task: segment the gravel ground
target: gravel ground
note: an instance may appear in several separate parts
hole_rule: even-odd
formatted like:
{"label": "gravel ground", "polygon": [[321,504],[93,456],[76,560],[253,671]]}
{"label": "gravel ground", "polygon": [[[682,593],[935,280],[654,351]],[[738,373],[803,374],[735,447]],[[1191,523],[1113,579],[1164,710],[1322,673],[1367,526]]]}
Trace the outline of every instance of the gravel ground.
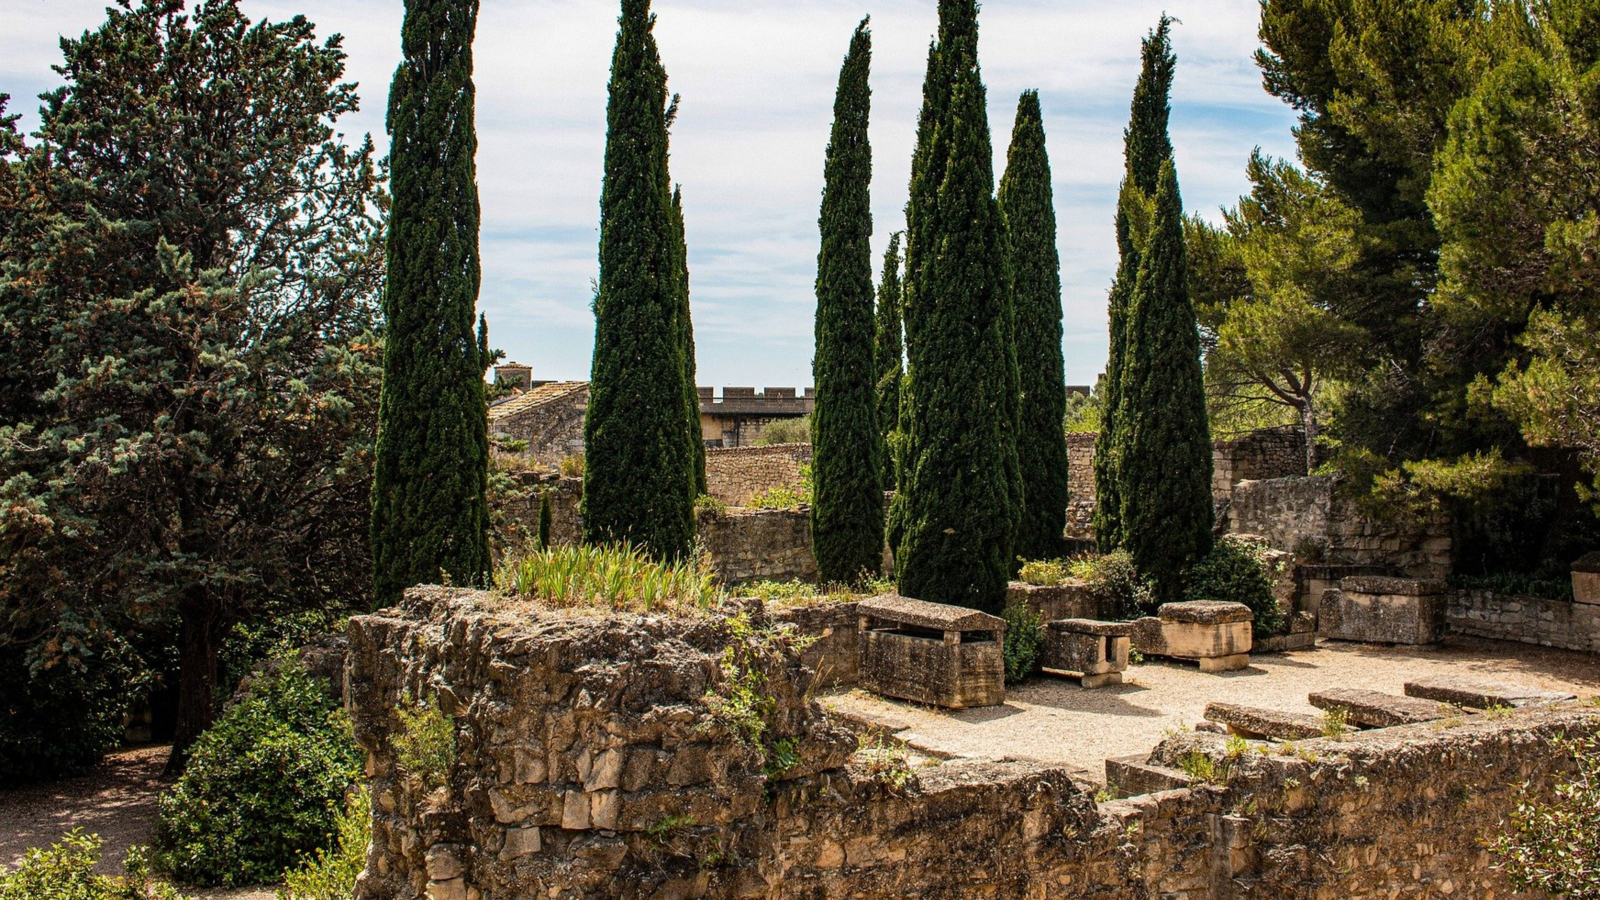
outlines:
{"label": "gravel ground", "polygon": [[1072,679],[1042,676],[1008,690],[1004,706],[950,712],[886,699],[859,690],[822,697],[823,705],[895,728],[904,727],[898,736],[919,751],[948,758],[1031,759],[1071,768],[1087,780],[1103,784],[1105,758],[1147,752],[1171,729],[1187,730],[1203,719],[1205,704],[1216,701],[1316,714],[1307,701],[1309,692],[1336,687],[1369,689],[1399,695],[1405,681],[1421,677],[1449,675],[1592,696],[1600,692],[1600,657],[1533,646],[1454,638],[1438,649],[1398,648],[1331,642],[1310,651],[1256,656],[1247,670],[1212,675],[1200,673],[1195,666],[1163,661],[1131,667],[1123,685],[1085,691]]}

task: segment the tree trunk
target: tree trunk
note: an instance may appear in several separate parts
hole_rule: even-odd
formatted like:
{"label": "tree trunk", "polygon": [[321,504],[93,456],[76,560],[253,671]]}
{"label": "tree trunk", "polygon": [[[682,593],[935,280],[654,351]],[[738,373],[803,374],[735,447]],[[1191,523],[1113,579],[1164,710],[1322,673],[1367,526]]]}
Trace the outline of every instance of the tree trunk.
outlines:
{"label": "tree trunk", "polygon": [[178,709],[173,747],[164,771],[169,777],[181,774],[193,743],[215,720],[219,654],[226,629],[219,603],[198,588],[189,590],[179,604],[180,629],[179,688]]}
{"label": "tree trunk", "polygon": [[1317,466],[1316,457],[1316,443],[1319,432],[1315,404],[1311,397],[1307,396],[1300,408],[1301,417],[1305,435],[1306,471],[1308,475],[1313,474]]}

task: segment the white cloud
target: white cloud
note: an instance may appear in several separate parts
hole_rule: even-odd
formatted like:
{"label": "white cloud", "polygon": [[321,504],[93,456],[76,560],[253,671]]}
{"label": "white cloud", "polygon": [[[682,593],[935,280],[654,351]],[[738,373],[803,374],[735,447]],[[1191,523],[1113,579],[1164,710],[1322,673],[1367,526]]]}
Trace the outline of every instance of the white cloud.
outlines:
{"label": "white cloud", "polygon": [[[658,36],[671,87],[684,97],[674,136],[672,174],[684,187],[702,384],[809,384],[817,214],[835,80],[851,31],[866,11],[874,16],[874,210],[878,253],[900,224],[927,45],[937,22],[933,0],[886,0],[871,4],[823,0],[657,0]],[[1121,162],[1121,133],[1138,67],[1139,41],[1165,9],[1177,18],[1173,133],[1187,205],[1210,214],[1245,190],[1243,166],[1252,147],[1290,155],[1292,111],[1264,93],[1252,61],[1258,4],[1249,0],[992,0],[983,6],[981,51],[999,172],[1019,91],[1040,88],[1056,183],[1063,266],[1068,381],[1091,381],[1105,358],[1105,291],[1115,267],[1111,222]],[[498,345],[545,377],[585,377],[592,340],[590,281],[594,277],[607,78],[617,7],[613,0],[489,0],[482,7],[475,51],[485,280],[482,300]],[[364,108],[346,127],[351,135],[370,130],[383,147],[383,109],[399,52],[400,0],[243,0],[248,14],[278,19],[304,12],[324,34],[344,33],[351,80],[360,81]],[[9,0],[0,88],[24,98],[56,84],[57,35],[79,33],[100,23],[107,0]],[[34,103],[12,104],[30,115]]]}

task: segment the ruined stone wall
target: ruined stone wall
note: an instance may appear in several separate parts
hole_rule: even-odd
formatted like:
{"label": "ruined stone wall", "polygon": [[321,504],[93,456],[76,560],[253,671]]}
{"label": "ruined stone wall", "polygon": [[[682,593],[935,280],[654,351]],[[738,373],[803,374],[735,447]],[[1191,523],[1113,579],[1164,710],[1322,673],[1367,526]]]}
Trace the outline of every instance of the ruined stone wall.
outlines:
{"label": "ruined stone wall", "polygon": [[497,543],[504,547],[521,547],[537,537],[541,495],[548,494],[551,500],[552,515],[551,540],[553,544],[572,544],[581,541],[582,527],[581,510],[582,478],[560,477],[548,472],[518,470],[506,473],[511,483],[510,490],[503,493],[491,493],[490,502],[495,522]]}
{"label": "ruined stone wall", "polygon": [[1447,627],[1453,632],[1482,637],[1600,654],[1600,605],[1553,599],[1501,594],[1482,590],[1458,590],[1453,593],[1447,612]]}
{"label": "ruined stone wall", "polygon": [[[374,833],[357,900],[478,900],[652,898],[819,900],[826,898],[1161,898],[1200,900],[1361,897],[1482,898],[1512,895],[1481,843],[1520,801],[1546,793],[1567,763],[1551,739],[1600,731],[1600,711],[1573,704],[1354,734],[1348,741],[1307,740],[1290,752],[1227,757],[1219,736],[1198,748],[1218,762],[1219,783],[1097,804],[1063,771],[1025,762],[949,761],[912,770],[871,752],[852,754],[856,742],[807,697],[813,676],[790,650],[761,638],[771,627],[760,607],[746,607],[738,619],[560,615],[467,592],[424,587],[408,592],[402,607],[351,619],[348,678],[357,739],[366,752],[374,799]],[[457,754],[441,788],[432,788],[395,763],[396,706],[420,694],[434,697],[456,724]],[[727,714],[737,687],[757,696],[761,728],[755,732]]]}
{"label": "ruined stone wall", "polygon": [[801,484],[801,466],[812,462],[811,444],[780,444],[765,446],[709,449],[706,454],[707,491],[712,497],[729,506],[744,506],[752,497],[776,487],[788,487],[798,490]]}
{"label": "ruined stone wall", "polygon": [[1066,532],[1067,537],[1076,540],[1094,540],[1093,515],[1096,507],[1097,497],[1093,465],[1095,442],[1098,435],[1092,432],[1075,432],[1067,434],[1069,473],[1069,497]]}
{"label": "ruined stone wall", "polygon": [[1338,476],[1315,476],[1242,482],[1234,488],[1232,500],[1223,516],[1226,532],[1262,536],[1273,548],[1293,553],[1301,563],[1392,567],[1412,578],[1445,579],[1452,571],[1452,533],[1449,521],[1441,515],[1421,525],[1377,521],[1362,514],[1355,501],[1338,492]]}
{"label": "ruined stone wall", "polygon": [[834,687],[855,685],[860,681],[859,622],[857,603],[824,600],[810,605],[773,609],[772,616],[775,621],[794,627],[796,633],[804,639],[806,645],[801,654],[801,662],[816,675],[820,684]]}
{"label": "ruined stone wall", "polygon": [[734,508],[716,512],[704,511],[697,516],[696,535],[709,552],[718,578],[725,584],[735,585],[760,580],[785,581],[794,580],[815,581],[818,575],[813,553],[809,508],[791,509],[752,509]]}
{"label": "ruined stone wall", "polygon": [[[583,455],[585,447],[584,425],[589,393],[586,385],[576,385],[537,405],[494,416],[490,424],[490,433],[529,442],[525,455],[541,465],[556,468],[567,457]],[[534,390],[555,392],[562,385],[552,385]],[[507,405],[514,408],[518,401],[514,400]]]}

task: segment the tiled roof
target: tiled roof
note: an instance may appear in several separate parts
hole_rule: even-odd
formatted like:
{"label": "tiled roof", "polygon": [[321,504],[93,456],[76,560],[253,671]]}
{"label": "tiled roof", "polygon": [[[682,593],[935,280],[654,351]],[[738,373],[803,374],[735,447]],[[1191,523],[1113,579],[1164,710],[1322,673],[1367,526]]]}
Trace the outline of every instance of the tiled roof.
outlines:
{"label": "tiled roof", "polygon": [[540,385],[521,394],[502,401],[489,407],[488,416],[490,421],[496,421],[534,409],[556,400],[564,398],[581,391],[587,391],[589,383],[585,381],[553,382]]}

